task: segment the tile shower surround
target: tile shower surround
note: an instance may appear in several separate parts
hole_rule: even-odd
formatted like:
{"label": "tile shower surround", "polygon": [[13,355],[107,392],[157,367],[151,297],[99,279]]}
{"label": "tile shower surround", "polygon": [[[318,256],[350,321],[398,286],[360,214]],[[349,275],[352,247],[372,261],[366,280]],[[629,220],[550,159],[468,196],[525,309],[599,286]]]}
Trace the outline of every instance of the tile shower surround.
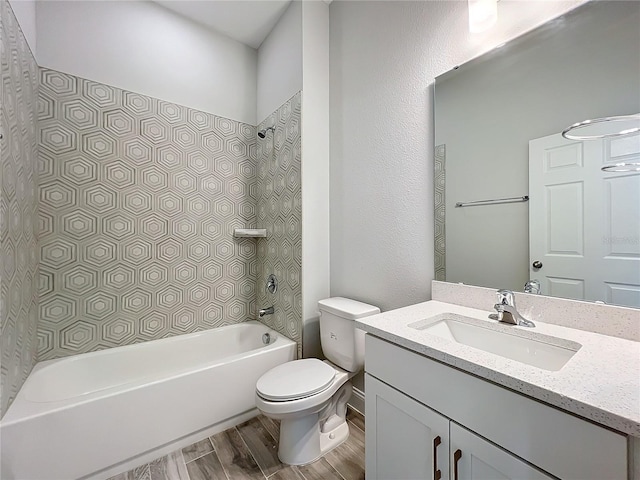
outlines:
{"label": "tile shower surround", "polygon": [[39,136],[40,248],[40,307],[38,360],[44,360],[135,343],[244,321],[254,316],[257,266],[255,239],[234,239],[234,227],[256,227],[256,127],[56,71],[40,69]]}
{"label": "tile shower surround", "polygon": [[2,133],[0,157],[1,161],[0,170],[0,264],[1,320],[0,359],[1,397],[0,416],[4,414],[36,362],[38,307],[38,252],[37,141],[36,122],[37,108],[38,67],[12,10],[7,0],[0,0],[0,63],[1,75],[0,94],[1,102],[0,129]]}
{"label": "tile shower surround", "polygon": [[[302,241],[301,228],[301,91],[274,112],[258,126],[258,131],[275,125],[275,132],[269,132],[264,139],[258,139],[257,156],[257,225],[267,229],[267,237],[257,239],[257,276],[256,299],[259,308],[274,306],[274,314],[260,318],[263,323],[290,338],[298,343],[298,357],[302,358],[302,303],[301,270]],[[280,283],[276,294],[270,294],[265,287],[267,278],[273,272]]]}
{"label": "tile shower surround", "polygon": [[435,231],[434,252],[435,280],[446,281],[446,226],[445,219],[446,213],[445,202],[446,194],[445,196],[446,156],[446,145],[442,144],[435,147],[434,163],[435,167],[434,192],[435,190],[434,215],[434,227]]}

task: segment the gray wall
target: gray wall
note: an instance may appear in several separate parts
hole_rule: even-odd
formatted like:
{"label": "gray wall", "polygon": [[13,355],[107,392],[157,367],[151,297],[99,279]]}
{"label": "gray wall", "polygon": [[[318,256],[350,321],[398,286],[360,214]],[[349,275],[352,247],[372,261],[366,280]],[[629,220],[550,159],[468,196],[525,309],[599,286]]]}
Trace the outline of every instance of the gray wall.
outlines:
{"label": "gray wall", "polygon": [[[499,22],[491,31],[478,35],[469,34],[467,2],[360,1],[356,2],[332,2],[330,8],[330,211],[331,295],[349,297],[378,306],[384,311],[428,300],[434,272],[434,190],[434,159],[432,85],[436,76],[577,5],[580,1],[542,2],[511,2],[504,0],[499,3]],[[362,390],[361,378],[353,383]]]}
{"label": "gray wall", "polygon": [[2,135],[0,157],[1,184],[0,189],[0,287],[1,296],[0,375],[1,382],[0,403],[0,417],[4,414],[36,362],[38,306],[38,252],[37,139],[36,130],[38,75],[37,64],[7,0],[0,0],[0,40],[2,44],[0,98],[2,98],[0,120],[0,131]]}
{"label": "gray wall", "polygon": [[389,310],[428,299],[433,270],[432,237],[432,166],[428,159],[430,148],[428,112],[430,79],[427,72],[433,69],[427,53],[429,46],[428,11],[433,10],[444,14],[451,8],[444,2],[332,2],[330,9],[330,107],[331,158],[330,179],[331,294],[352,298]]}
{"label": "gray wall", "polygon": [[465,66],[436,84],[436,145],[446,144],[446,281],[521,290],[529,275],[528,203],[521,203],[454,209],[455,202],[527,195],[528,191],[528,140],[560,132],[570,124],[590,118],[636,113],[640,111],[640,2],[599,2],[580,8],[588,15],[570,16],[570,22],[546,30],[533,41],[524,40],[489,55],[487,59]]}

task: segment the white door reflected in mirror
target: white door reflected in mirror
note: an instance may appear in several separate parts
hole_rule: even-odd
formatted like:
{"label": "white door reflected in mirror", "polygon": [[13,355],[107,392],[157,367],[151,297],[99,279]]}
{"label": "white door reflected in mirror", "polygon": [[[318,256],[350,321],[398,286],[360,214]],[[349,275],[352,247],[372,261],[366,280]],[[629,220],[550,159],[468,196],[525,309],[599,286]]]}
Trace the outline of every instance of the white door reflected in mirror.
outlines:
{"label": "white door reflected in mirror", "polygon": [[[640,158],[640,134],[614,138],[583,141],[564,139],[560,133],[529,141],[529,235],[531,276],[541,280],[543,294],[580,300],[595,301],[640,308],[640,172],[626,172],[610,173],[601,171],[601,166],[625,160]],[[536,270],[533,262],[541,262],[543,266]]]}

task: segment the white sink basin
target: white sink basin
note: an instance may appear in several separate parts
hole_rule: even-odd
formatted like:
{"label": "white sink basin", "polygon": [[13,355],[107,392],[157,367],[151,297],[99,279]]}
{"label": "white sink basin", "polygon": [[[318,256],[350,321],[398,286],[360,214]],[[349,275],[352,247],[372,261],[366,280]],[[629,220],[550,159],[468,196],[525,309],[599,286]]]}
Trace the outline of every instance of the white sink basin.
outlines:
{"label": "white sink basin", "polygon": [[558,371],[571,359],[581,346],[577,343],[531,332],[525,332],[518,330],[507,331],[513,327],[486,322],[453,314],[436,316],[407,326],[421,330],[433,335],[539,368],[552,371]]}

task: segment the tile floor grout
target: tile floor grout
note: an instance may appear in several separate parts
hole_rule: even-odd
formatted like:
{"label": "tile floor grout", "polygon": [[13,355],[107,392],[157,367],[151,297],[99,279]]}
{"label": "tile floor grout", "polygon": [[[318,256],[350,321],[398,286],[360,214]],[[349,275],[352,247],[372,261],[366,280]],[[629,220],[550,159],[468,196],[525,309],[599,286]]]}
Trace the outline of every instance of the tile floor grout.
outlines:
{"label": "tile floor grout", "polygon": [[[209,436],[208,439],[211,444],[212,444],[213,450],[211,453],[215,455],[219,462],[223,472],[227,480],[231,480],[230,474],[229,473],[222,463],[215,448],[215,446],[213,442]],[[191,480],[189,475],[189,478],[185,480]]]}
{"label": "tile floor grout", "polygon": [[[249,428],[242,429],[246,432],[242,434],[239,426],[255,422],[265,431],[267,436],[259,445],[273,449],[273,445],[278,445],[278,439],[274,434],[279,430],[279,422],[274,421],[270,422],[263,416],[259,415],[238,426],[228,428],[225,432],[232,430],[239,436],[249,456],[260,472],[263,480],[271,480],[279,474],[288,479],[293,475],[299,480],[307,480],[320,475],[317,470],[313,472],[313,465],[319,462],[324,462],[320,468],[329,469],[336,479],[349,480],[356,476],[360,479],[364,479],[364,459],[360,453],[362,440],[351,436],[333,451],[337,454],[332,455],[330,453],[309,464],[301,466],[292,466],[284,464],[274,455],[273,459],[279,463],[272,465],[281,467],[267,476],[264,469],[259,463],[254,452],[245,436],[256,431]],[[221,460],[213,440],[214,434],[190,445],[131,470],[112,477],[108,480],[193,480],[187,466],[209,455],[213,455],[219,466],[218,468],[227,480],[234,480],[230,472]],[[159,477],[152,474],[150,467],[152,463],[162,459],[168,460],[171,455],[174,455],[178,477],[164,474]],[[212,449],[186,462],[185,450],[205,440],[206,439]],[[354,433],[361,438],[364,438],[364,430],[354,423],[348,415],[347,420],[350,429],[354,429]],[[364,427],[364,417],[357,411],[351,410],[353,416],[361,417],[360,421]],[[307,477],[303,472],[302,467],[312,467],[307,469],[311,477]],[[194,464],[192,470],[197,471],[202,465]],[[189,451],[189,455],[198,452],[197,448]],[[184,470],[185,477],[179,470]],[[179,468],[181,463],[184,468]],[[349,453],[346,457],[345,452]],[[341,472],[339,468],[345,472]]]}
{"label": "tile floor grout", "polygon": [[[188,464],[205,456],[214,453],[216,453],[214,448],[214,450],[210,452],[207,452],[203,454],[188,461],[185,460],[185,464]],[[209,437],[207,437],[207,440],[209,440]]]}
{"label": "tile floor grout", "polygon": [[[235,428],[239,436],[247,449],[247,450],[260,470],[264,478],[266,479],[268,478],[264,471],[258,462],[253,452],[249,446],[246,440],[240,431],[237,427],[237,426],[233,428]],[[267,431],[272,438],[274,437]],[[278,472],[279,470],[275,472],[272,475]]]}
{"label": "tile floor grout", "polygon": [[[276,439],[270,431],[264,425],[259,415],[258,417],[257,417],[263,427],[269,436],[274,440],[276,445],[278,445],[278,439]],[[279,472],[279,471],[283,469],[280,469],[272,473],[271,475],[267,476],[262,469],[259,464],[258,465],[261,470],[265,479],[268,479]],[[242,438],[246,445],[248,450],[256,462],[257,464],[257,461],[242,434],[240,433],[241,438]],[[282,465],[285,465],[283,468],[287,468],[285,464]]]}
{"label": "tile floor grout", "polygon": [[[218,461],[227,480],[231,480],[231,477],[229,473],[220,459],[220,458],[216,449],[215,444],[212,438],[214,436],[212,435],[213,436],[208,436],[207,439],[211,445],[212,447],[212,452],[209,452],[209,454],[214,454],[218,460]],[[189,478],[184,480],[191,480],[189,474]],[[235,426],[232,428],[237,430]]]}
{"label": "tile floor grout", "polygon": [[[209,452],[215,454],[217,457],[223,472],[227,480],[231,480],[230,474],[220,460],[220,459],[215,450],[215,446],[214,445],[214,450],[213,452]],[[185,480],[191,480],[189,475],[189,478]],[[212,444],[214,443],[212,442],[211,442]]]}

